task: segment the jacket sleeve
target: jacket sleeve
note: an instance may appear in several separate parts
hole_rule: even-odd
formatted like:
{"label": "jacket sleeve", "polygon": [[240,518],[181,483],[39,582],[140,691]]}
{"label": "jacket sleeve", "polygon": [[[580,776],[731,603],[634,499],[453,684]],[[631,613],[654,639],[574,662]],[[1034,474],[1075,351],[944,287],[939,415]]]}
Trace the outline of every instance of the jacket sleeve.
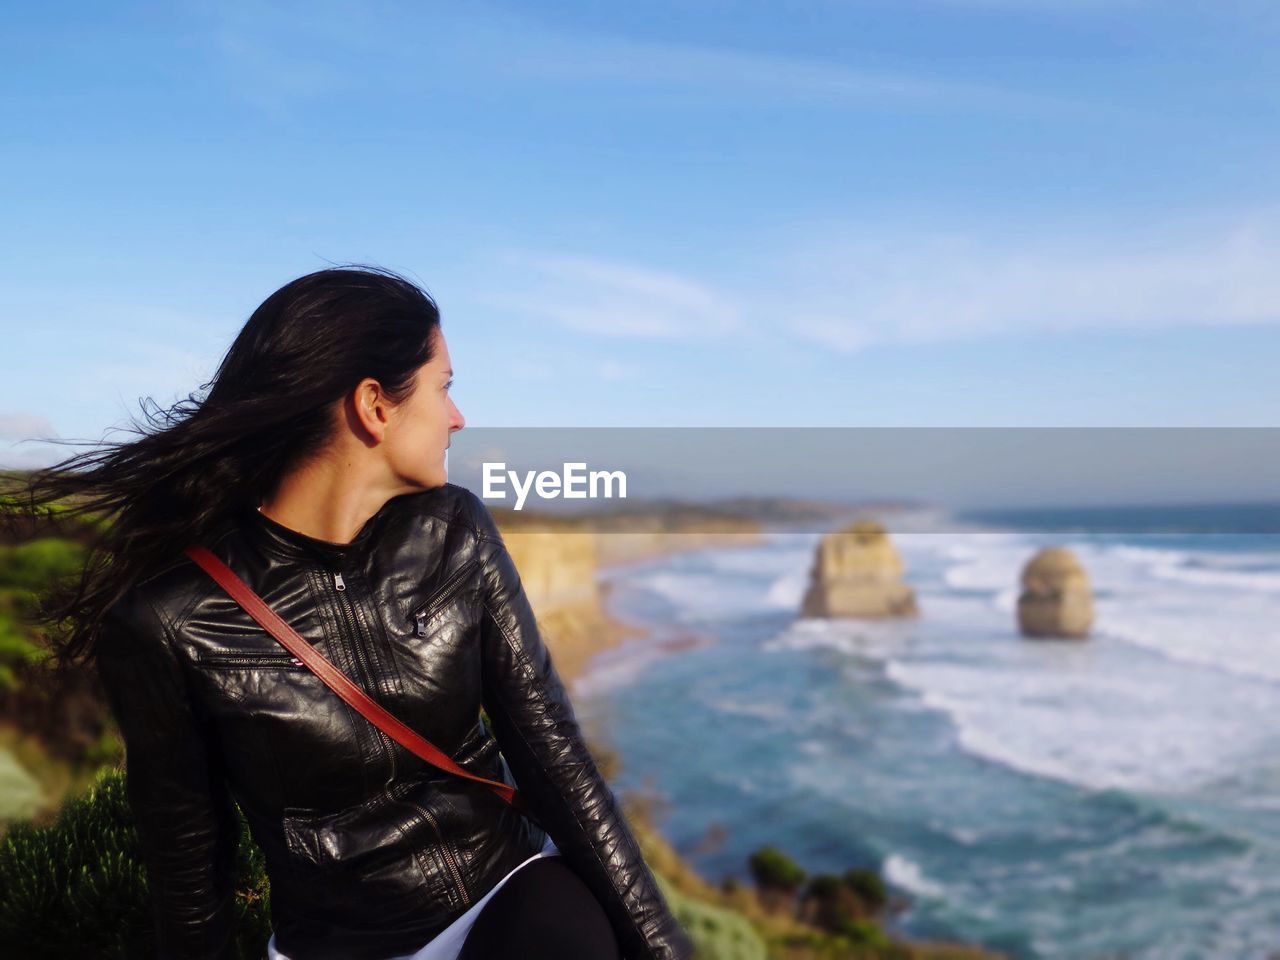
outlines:
{"label": "jacket sleeve", "polygon": [[98,634],[95,663],[111,709],[124,739],[127,792],[147,876],[160,960],[235,960],[234,867],[240,824],[224,778],[218,774],[187,691],[167,626],[151,604],[134,592],[130,592],[106,614]]}
{"label": "jacket sleeve", "polygon": [[585,744],[569,698],[540,633],[516,568],[488,509],[477,497],[474,501],[483,579],[481,643],[484,705],[500,747],[531,810],[546,829],[569,864],[593,892],[610,920],[626,960],[685,960],[695,956],[694,945],[670,911],[609,786],[603,778]]}

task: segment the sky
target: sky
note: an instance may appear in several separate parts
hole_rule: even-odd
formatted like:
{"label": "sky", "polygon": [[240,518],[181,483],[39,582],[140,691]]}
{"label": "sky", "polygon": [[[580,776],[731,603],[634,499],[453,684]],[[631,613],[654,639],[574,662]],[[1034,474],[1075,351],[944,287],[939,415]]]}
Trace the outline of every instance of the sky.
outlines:
{"label": "sky", "polygon": [[49,436],[95,441],[138,414],[144,396],[166,407],[200,387],[255,306],[290,278],[337,263],[372,263],[407,273],[438,300],[455,370],[454,397],[471,427],[907,427],[1276,426],[1280,407],[1280,122],[1280,7],[1268,0],[941,0],[601,3],[179,3],[12,4],[0,32],[0,196],[0,334],[0,453],[8,466],[49,462],[71,451],[25,439]]}

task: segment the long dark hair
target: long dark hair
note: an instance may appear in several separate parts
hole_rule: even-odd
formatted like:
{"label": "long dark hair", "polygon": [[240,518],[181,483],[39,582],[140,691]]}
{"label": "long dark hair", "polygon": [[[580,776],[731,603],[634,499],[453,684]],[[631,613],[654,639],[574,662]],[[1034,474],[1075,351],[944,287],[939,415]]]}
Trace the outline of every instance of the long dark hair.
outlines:
{"label": "long dark hair", "polygon": [[304,275],[275,291],[254,311],[222,359],[212,380],[168,409],[142,407],[146,424],[130,423],[137,440],[95,443],[95,448],[19,478],[18,496],[6,495],[10,522],[38,521],[54,512],[43,506],[57,500],[60,516],[93,515],[101,532],[92,541],[81,576],[52,584],[38,600],[33,622],[44,629],[59,673],[92,656],[100,617],[138,581],[180,559],[182,549],[208,535],[234,511],[260,504],[286,473],[324,451],[337,426],[333,405],[365,377],[374,377],[393,404],[403,402],[414,390],[416,369],[433,358],[440,317],[436,302],[423,289],[397,273],[377,267],[345,265]]}

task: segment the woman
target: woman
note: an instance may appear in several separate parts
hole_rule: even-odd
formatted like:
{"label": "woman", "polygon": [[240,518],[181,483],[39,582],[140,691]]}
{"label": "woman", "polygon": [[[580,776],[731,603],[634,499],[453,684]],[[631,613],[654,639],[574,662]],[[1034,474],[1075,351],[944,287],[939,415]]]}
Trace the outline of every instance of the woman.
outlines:
{"label": "woman", "polygon": [[[436,305],[424,291],[396,274],[372,268],[336,268],[305,275],[275,292],[253,313],[225,356],[203,401],[186,400],[136,441],[74,458],[40,473],[30,484],[30,504],[80,493],[80,510],[108,511],[114,518],[79,587],[50,616],[72,614],[73,632],[57,645],[60,661],[92,656],[125,741],[128,790],[150,883],[159,954],[164,959],[233,957],[236,803],[263,853],[271,886],[271,960],[565,958],[675,960],[693,955],[584,741],[494,518],[474,494],[447,482],[446,448],[465,420],[448,394],[453,370]],[[387,710],[475,775],[516,785],[527,806],[526,817],[484,785],[425,763],[352,710],[248,615],[183,549],[192,543],[206,546],[305,639]]]}

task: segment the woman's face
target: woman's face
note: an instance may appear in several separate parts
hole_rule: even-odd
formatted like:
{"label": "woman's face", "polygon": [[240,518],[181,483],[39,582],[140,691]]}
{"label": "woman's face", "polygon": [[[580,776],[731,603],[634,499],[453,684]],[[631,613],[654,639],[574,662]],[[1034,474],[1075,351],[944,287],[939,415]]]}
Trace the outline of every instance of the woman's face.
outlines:
{"label": "woman's face", "polygon": [[435,356],[416,372],[415,388],[409,398],[395,408],[385,436],[389,464],[403,483],[413,488],[429,488],[441,486],[448,480],[447,452],[452,432],[463,428],[465,421],[460,411],[449,395],[449,388],[452,378],[452,363],[443,333],[438,326],[435,333]]}

